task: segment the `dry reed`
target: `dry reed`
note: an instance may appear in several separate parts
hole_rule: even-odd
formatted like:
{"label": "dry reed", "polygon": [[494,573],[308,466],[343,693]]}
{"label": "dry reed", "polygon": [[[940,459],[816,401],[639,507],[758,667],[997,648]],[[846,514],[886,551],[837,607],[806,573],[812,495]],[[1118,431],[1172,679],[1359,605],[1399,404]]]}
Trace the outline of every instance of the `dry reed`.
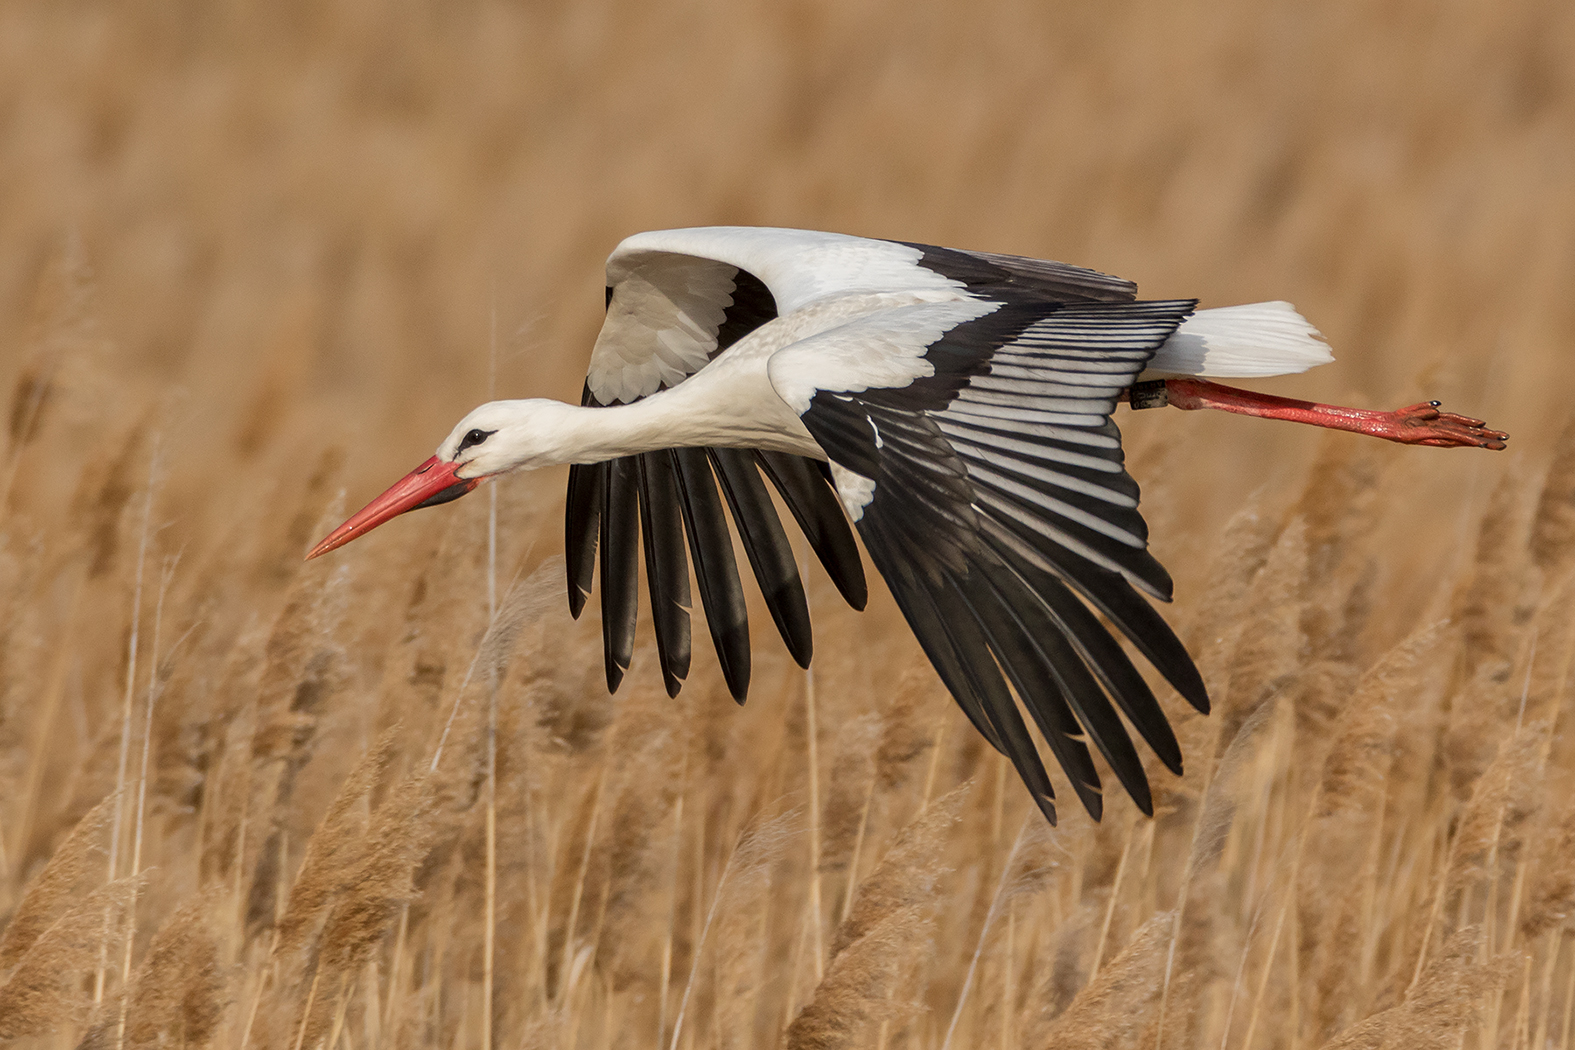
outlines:
{"label": "dry reed", "polygon": [[[1312,8],[1249,0],[1096,10],[1019,0],[982,12],[893,4],[405,3],[286,1],[268,5],[0,5],[0,817],[0,1037],[37,1050],[179,1046],[258,1050],[945,1047],[1564,1049],[1575,1039],[1575,428],[1562,385],[1575,318],[1572,6],[1553,0]],[[429,449],[495,383],[500,396],[576,396],[599,318],[600,257],[637,228],[726,222],[797,225],[1062,258],[1137,278],[1147,294],[1230,302],[1289,297],[1329,336],[1339,363],[1273,387],[1292,396],[1374,405],[1436,397],[1515,433],[1505,457],[1404,448],[1204,413],[1117,413],[1176,603],[1161,610],[1196,654],[1216,704],[1204,719],[1153,679],[1187,756],[1181,779],[1151,761],[1153,821],[1111,790],[1098,827],[1064,800],[1053,832],[941,688],[877,580],[867,614],[848,612],[817,567],[806,578],[817,630],[812,693],[756,603],[750,703],[729,701],[696,608],[694,666],[679,698],[665,696],[646,620],[626,683],[606,695],[596,601],[577,623],[562,609],[561,472],[509,479],[303,566],[304,548]]]}

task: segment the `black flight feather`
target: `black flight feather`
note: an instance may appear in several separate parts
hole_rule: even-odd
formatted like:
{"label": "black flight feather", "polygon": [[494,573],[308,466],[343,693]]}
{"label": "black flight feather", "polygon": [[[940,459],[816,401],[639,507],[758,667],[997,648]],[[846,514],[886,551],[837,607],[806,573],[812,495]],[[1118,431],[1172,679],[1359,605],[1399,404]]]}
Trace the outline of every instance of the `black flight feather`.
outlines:
{"label": "black flight feather", "polygon": [[861,530],[870,546],[871,556],[915,637],[944,684],[977,730],[993,748],[1004,755],[1006,750],[994,725],[986,713],[984,704],[964,670],[964,660],[945,631],[919,580],[899,562],[875,554],[876,545],[884,552],[891,549],[871,536],[861,523]]}
{"label": "black flight feather", "polygon": [[995,607],[1014,621],[1027,667],[1038,671],[1028,676],[1029,687],[1018,690],[1031,710],[1037,707],[1038,682],[1048,674],[1061,698],[1069,705],[1088,736],[1092,739],[1133,800],[1146,815],[1152,815],[1151,793],[1140,760],[1115,709],[1081,658],[1062,633],[1045,617],[1043,604],[1021,581],[981,559],[980,567],[984,585],[976,585],[974,605]]}
{"label": "black flight feather", "polygon": [[666,451],[638,455],[639,490],[643,544],[651,602],[653,624],[664,681],[669,696],[676,696],[689,672],[691,651],[690,587],[683,521],[674,463]]}
{"label": "black flight feather", "polygon": [[616,691],[632,659],[638,604],[638,557],[639,531],[637,470],[633,457],[625,457],[606,463],[608,474],[601,517],[602,622],[606,675],[609,691]]}
{"label": "black flight feather", "polygon": [[1112,636],[1058,578],[1029,564],[1005,544],[992,544],[1005,565],[1041,602],[1054,627],[1070,642],[1083,662],[1095,676],[1167,768],[1178,775],[1182,773],[1182,755],[1172,728],[1152,691]]}
{"label": "black flight feather", "polygon": [[791,546],[750,450],[723,448],[708,448],[710,459],[768,608],[790,654],[800,666],[808,668],[813,652],[812,628],[805,595]]}
{"label": "black flight feather", "polygon": [[680,448],[671,450],[679,485],[685,527],[707,622],[730,693],[741,704],[747,697],[751,663],[747,611],[734,556],[731,536],[706,451],[702,448]]}
{"label": "black flight feather", "polygon": [[593,584],[607,467],[605,463],[571,465],[569,472],[565,511],[565,567],[569,605],[572,616],[577,619],[583,610]]}
{"label": "black flight feather", "polygon": [[[605,498],[606,467],[604,463],[570,465],[569,471],[565,512],[565,568],[571,617],[578,618],[591,591],[595,569],[601,509]],[[582,395],[582,406],[593,407],[598,405],[586,382]],[[611,292],[609,288],[607,297],[610,304]]]}
{"label": "black flight feather", "polygon": [[754,456],[783,499],[833,583],[851,607],[862,611],[867,604],[868,590],[860,553],[839,499],[821,462],[786,453],[757,450]]}
{"label": "black flight feather", "polygon": [[[954,587],[926,589],[924,596],[932,606],[942,629],[961,658],[962,670],[982,703],[985,715],[994,727],[1007,757],[1011,760],[1041,811],[1053,826],[1056,822],[1053,788],[1035,746],[971,606]],[[1078,793],[1096,821],[1102,812],[1099,796],[1084,797],[1087,793],[1080,789]]]}
{"label": "black flight feather", "polygon": [[[1082,804],[1096,820],[1102,811],[1101,783],[1084,740],[1084,727],[1075,719],[1054,670],[1033,638],[1032,629],[1015,610],[975,579],[971,582],[968,608],[990,640],[991,651],[1037,724],[1048,746],[1061,764]],[[1146,781],[1138,804],[1143,807],[1147,799]]]}

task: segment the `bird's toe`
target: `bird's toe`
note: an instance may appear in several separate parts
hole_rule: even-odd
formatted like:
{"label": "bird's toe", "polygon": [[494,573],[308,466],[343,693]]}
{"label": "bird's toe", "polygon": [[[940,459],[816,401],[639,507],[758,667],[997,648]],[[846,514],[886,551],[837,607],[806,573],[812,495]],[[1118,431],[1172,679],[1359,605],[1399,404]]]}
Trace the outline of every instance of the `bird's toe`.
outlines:
{"label": "bird's toe", "polygon": [[1493,450],[1505,450],[1509,434],[1488,428],[1483,420],[1437,410],[1438,402],[1430,402],[1400,410],[1397,414],[1403,426],[1410,434],[1413,443],[1437,447],[1478,447]]}
{"label": "bird's toe", "polygon": [[1401,422],[1407,424],[1427,423],[1439,419],[1442,414],[1440,410],[1441,402],[1434,400],[1411,405],[1397,410],[1392,414]]}

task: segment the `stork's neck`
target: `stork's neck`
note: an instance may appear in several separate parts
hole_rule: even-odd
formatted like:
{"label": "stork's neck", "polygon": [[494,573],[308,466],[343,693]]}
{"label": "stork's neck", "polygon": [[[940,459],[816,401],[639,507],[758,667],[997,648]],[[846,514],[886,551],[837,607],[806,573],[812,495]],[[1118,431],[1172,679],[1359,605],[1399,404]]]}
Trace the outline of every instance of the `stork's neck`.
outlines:
{"label": "stork's neck", "polygon": [[700,435],[706,429],[693,413],[680,411],[659,395],[638,402],[600,407],[581,407],[554,401],[531,403],[542,406],[537,432],[538,450],[534,465],[600,462],[628,455],[668,448],[701,443]]}
{"label": "stork's neck", "polygon": [[473,470],[475,474],[575,463],[601,462],[627,455],[676,447],[738,447],[768,449],[825,458],[798,417],[768,387],[767,396],[714,396],[725,392],[707,390],[691,381],[627,405],[584,407],[543,399],[495,403],[490,407],[508,419],[482,448]]}

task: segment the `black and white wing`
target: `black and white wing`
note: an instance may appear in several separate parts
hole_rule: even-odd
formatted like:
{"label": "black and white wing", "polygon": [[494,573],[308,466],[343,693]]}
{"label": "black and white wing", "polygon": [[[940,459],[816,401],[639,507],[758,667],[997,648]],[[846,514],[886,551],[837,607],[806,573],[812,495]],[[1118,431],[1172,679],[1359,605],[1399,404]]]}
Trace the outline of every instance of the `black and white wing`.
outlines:
{"label": "black and white wing", "polygon": [[1154,695],[1096,612],[1110,622],[1199,710],[1208,710],[1205,687],[1185,649],[1138,591],[1169,601],[1172,581],[1148,551],[1136,484],[1125,471],[1119,432],[1110,417],[1118,397],[1193,307],[1193,301],[1135,302],[1112,287],[1104,301],[1062,302],[1013,290],[1011,299],[911,305],[844,325],[780,351],[770,362],[771,382],[829,456],[838,489],[871,557],[945,684],[981,733],[1012,761],[1047,817],[1054,821],[1052,786],[1012,693],[1015,689],[1091,816],[1102,813],[1101,783],[1085,742],[1090,737],[1140,809],[1153,810],[1146,777],[1117,707],[1170,770],[1181,772],[1180,747]]}
{"label": "black and white wing", "polygon": [[[583,608],[600,560],[605,666],[609,690],[616,690],[632,658],[638,603],[638,560],[643,545],[659,657],[667,691],[675,696],[690,669],[690,555],[706,618],[730,692],[741,703],[747,695],[751,667],[747,611],[723,503],[727,505],[773,619],[794,660],[807,667],[812,653],[811,625],[804,591],[790,544],[761,474],[770,479],[840,592],[854,607],[863,608],[868,594],[857,546],[823,462],[779,452],[728,448],[677,448],[571,467],[566,505],[566,556],[570,609],[577,618]],[[600,406],[631,402],[682,382],[744,336],[777,316],[779,305],[770,288],[746,269],[703,252],[741,240],[749,247],[751,230],[743,237],[691,237],[672,251],[646,235],[626,241],[608,261],[607,317],[592,356],[582,404]]]}

